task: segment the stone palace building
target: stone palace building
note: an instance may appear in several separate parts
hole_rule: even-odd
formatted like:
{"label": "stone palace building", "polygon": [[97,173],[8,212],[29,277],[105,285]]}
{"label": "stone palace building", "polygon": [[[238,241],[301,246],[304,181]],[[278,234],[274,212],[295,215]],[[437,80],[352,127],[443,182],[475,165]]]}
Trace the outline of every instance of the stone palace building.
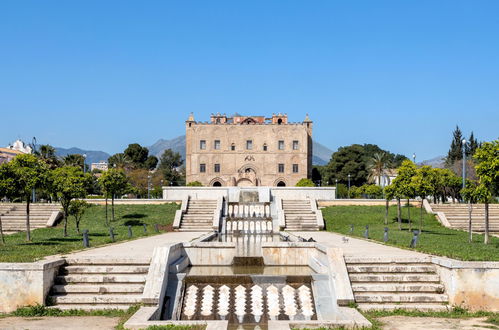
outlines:
{"label": "stone palace building", "polygon": [[187,182],[199,181],[205,186],[294,186],[300,179],[310,177],[312,168],[312,122],[307,116],[303,122],[294,123],[288,122],[287,114],[274,114],[269,119],[262,116],[247,116],[235,115],[231,117],[219,114],[211,115],[210,122],[196,122],[192,113],[186,122],[186,176]]}

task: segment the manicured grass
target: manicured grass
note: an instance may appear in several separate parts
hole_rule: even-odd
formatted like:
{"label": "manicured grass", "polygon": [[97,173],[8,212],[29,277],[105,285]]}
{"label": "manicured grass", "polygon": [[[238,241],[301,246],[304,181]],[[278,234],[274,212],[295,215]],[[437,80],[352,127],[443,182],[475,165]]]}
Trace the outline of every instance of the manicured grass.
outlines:
{"label": "manicured grass", "polygon": [[[398,230],[397,213],[397,206],[391,206],[389,210],[388,225],[384,225],[385,206],[331,206],[322,210],[326,226],[326,230],[343,234],[350,235],[350,225],[354,224],[353,236],[364,237],[365,226],[369,224],[369,238],[383,243],[384,226],[389,228],[389,240],[386,244],[408,249],[413,235],[409,230],[407,207],[402,207],[402,230]],[[426,214],[423,210],[423,231],[419,238],[417,247],[413,250],[431,254],[444,256],[469,261],[499,261],[499,238],[491,236],[489,245],[483,244],[483,235],[473,234],[473,243],[468,243],[468,232],[450,229],[441,225],[433,214]],[[411,207],[411,217],[413,231],[419,228],[419,222],[420,208]]]}
{"label": "manicured grass", "polygon": [[[0,242],[0,262],[31,262],[50,255],[61,254],[83,249],[82,234],[77,234],[74,219],[70,217],[68,223],[68,237],[63,237],[63,224],[59,223],[56,227],[32,230],[32,242],[26,242],[24,232],[6,236],[6,244],[2,246]],[[115,241],[129,240],[128,233],[128,225],[132,225],[133,238],[157,234],[153,225],[159,224],[160,232],[166,231],[173,222],[175,212],[179,207],[176,203],[148,205],[115,205],[115,221],[109,224],[114,229]],[[106,244],[112,242],[109,233],[109,229],[105,224],[105,207],[100,205],[92,205],[86,211],[80,223],[80,230],[89,229],[90,248]],[[144,233],[143,223],[147,225],[147,233]],[[109,205],[109,220],[111,217]]]}

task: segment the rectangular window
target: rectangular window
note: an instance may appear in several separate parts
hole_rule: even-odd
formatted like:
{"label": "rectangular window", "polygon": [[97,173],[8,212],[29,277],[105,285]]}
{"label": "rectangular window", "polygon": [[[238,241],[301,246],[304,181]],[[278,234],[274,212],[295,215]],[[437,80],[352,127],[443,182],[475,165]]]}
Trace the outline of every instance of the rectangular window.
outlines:
{"label": "rectangular window", "polygon": [[201,173],[205,173],[206,171],[206,164],[202,163],[201,165],[200,163],[200,171]]}
{"label": "rectangular window", "polygon": [[267,151],[267,146],[265,143],[263,146],[263,151]]}
{"label": "rectangular window", "polygon": [[278,172],[280,173],[284,173],[284,164],[278,164]]}
{"label": "rectangular window", "polygon": [[294,140],[293,143],[293,150],[298,150],[299,148],[299,142],[296,140]]}
{"label": "rectangular window", "polygon": [[215,173],[219,173],[220,171],[220,164],[214,164],[214,171]]}
{"label": "rectangular window", "polygon": [[220,150],[220,140],[215,140],[214,143],[214,149],[216,150]]}
{"label": "rectangular window", "polygon": [[298,173],[299,170],[298,165],[299,164],[294,164],[292,165],[293,173]]}
{"label": "rectangular window", "polygon": [[200,140],[200,148],[201,150],[205,150],[206,148],[206,140]]}
{"label": "rectangular window", "polygon": [[283,140],[279,140],[278,143],[278,150],[284,150],[284,142]]}
{"label": "rectangular window", "polygon": [[246,143],[246,149],[248,150],[252,150],[253,144],[252,145],[252,140],[247,140]]}
{"label": "rectangular window", "polygon": [[234,151],[235,151],[235,146],[233,143],[231,146],[231,150]]}

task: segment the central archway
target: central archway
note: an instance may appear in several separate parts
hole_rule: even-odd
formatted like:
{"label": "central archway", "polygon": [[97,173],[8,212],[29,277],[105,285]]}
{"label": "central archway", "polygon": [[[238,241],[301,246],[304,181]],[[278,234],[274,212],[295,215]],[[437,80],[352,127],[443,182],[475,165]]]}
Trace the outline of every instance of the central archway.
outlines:
{"label": "central archway", "polygon": [[242,187],[246,187],[255,186],[255,185],[251,180],[246,178],[242,178],[236,182],[236,186]]}
{"label": "central archway", "polygon": [[285,187],[286,186],[285,182],[281,181],[280,180],[277,184],[278,187]]}

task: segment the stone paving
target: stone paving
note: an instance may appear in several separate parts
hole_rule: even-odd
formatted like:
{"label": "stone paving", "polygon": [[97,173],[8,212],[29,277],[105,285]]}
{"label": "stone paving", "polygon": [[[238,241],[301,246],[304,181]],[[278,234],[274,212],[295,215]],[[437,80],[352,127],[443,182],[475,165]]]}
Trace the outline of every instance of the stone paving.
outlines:
{"label": "stone paving", "polygon": [[7,330],[44,330],[48,329],[55,330],[65,330],[69,329],[74,330],[86,330],[90,329],[109,330],[115,329],[115,328],[119,321],[119,318],[115,317],[84,316],[86,317],[14,317],[0,318],[0,329]]}
{"label": "stone paving", "polygon": [[308,239],[311,237],[320,244],[330,247],[335,247],[342,248],[345,256],[352,257],[419,257],[423,258],[428,256],[427,254],[406,250],[394,247],[388,246],[365,240],[348,237],[343,235],[330,232],[320,231],[321,232],[299,231],[291,231],[292,234]]}

